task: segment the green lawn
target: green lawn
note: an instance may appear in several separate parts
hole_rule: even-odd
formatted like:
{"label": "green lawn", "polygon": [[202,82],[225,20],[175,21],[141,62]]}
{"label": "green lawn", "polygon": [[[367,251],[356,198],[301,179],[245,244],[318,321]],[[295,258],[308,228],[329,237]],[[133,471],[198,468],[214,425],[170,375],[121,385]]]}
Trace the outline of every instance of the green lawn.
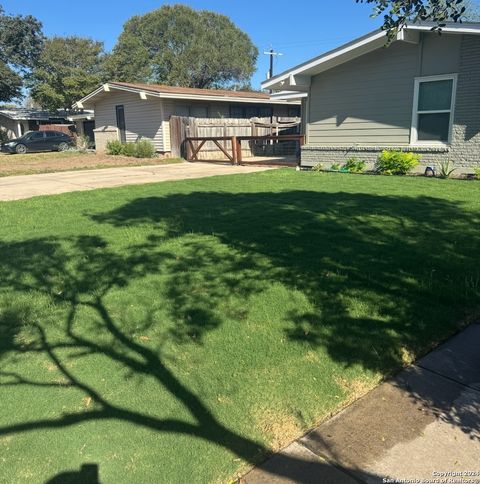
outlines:
{"label": "green lawn", "polygon": [[92,191],[0,204],[0,475],[6,483],[42,482],[88,463],[97,465],[102,483],[186,482],[225,482],[253,463],[372,387],[382,378],[449,335],[478,312],[480,287],[480,183],[465,181],[279,171]]}

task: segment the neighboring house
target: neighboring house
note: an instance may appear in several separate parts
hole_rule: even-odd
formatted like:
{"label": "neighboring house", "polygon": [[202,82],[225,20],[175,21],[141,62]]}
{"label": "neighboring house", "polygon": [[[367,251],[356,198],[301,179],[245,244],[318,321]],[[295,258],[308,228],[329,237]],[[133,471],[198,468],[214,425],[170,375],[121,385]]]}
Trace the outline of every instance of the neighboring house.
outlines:
{"label": "neighboring house", "polygon": [[34,109],[16,108],[11,108],[7,109],[0,109],[0,130],[6,131],[8,138],[13,139],[21,136],[27,132],[30,131],[38,130],[40,124],[49,122],[50,116],[49,112]]}
{"label": "neighboring house", "polygon": [[81,112],[83,113],[60,111],[53,113],[44,110],[21,108],[0,108],[0,129],[5,131],[9,139],[17,138],[29,131],[38,131],[42,125],[66,125],[70,122],[74,131],[79,135],[90,135],[93,141],[94,117],[93,112]]}
{"label": "neighboring house", "polygon": [[353,156],[373,163],[382,149],[410,150],[422,154],[422,161],[431,165],[449,159],[459,166],[480,166],[480,23],[448,24],[442,29],[442,34],[431,31],[432,24],[415,24],[400,32],[390,46],[386,47],[386,32],[376,31],[282,73],[264,82],[261,86],[266,89],[307,93],[308,97],[302,100],[306,129],[306,143],[302,150],[302,166],[312,166],[316,163],[340,163]]}
{"label": "neighboring house", "polygon": [[159,85],[110,82],[100,87],[76,103],[74,108],[94,110],[96,123],[95,136],[97,151],[103,151],[108,140],[114,139],[131,142],[144,138],[152,140],[158,152],[167,153],[171,152],[169,119],[172,115],[202,118],[243,118],[276,116],[281,117],[294,117],[300,115],[300,104],[296,101],[290,101],[282,99],[272,100],[267,93],[185,88]]}
{"label": "neighboring house", "polygon": [[75,131],[78,136],[84,136],[88,137],[91,142],[94,142],[94,137],[95,121],[94,112],[91,110],[84,110],[86,111],[69,113],[66,116],[67,121],[73,123],[75,127]]}

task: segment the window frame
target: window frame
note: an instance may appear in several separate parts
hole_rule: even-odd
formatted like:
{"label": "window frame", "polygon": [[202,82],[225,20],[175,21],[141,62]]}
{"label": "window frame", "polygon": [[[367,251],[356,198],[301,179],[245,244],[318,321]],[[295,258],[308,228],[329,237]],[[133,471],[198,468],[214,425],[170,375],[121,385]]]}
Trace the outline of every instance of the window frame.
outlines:
{"label": "window frame", "polygon": [[[412,116],[410,138],[410,145],[417,146],[443,146],[450,145],[452,141],[452,134],[455,106],[458,74],[454,73],[450,74],[418,77],[414,78],[414,90]],[[452,80],[452,89],[450,109],[434,110],[419,110],[418,107],[420,87],[420,84],[424,82],[430,82],[441,81],[443,80]],[[444,114],[446,113],[450,114],[448,133],[448,141],[428,140],[418,140],[418,120],[420,114]]]}

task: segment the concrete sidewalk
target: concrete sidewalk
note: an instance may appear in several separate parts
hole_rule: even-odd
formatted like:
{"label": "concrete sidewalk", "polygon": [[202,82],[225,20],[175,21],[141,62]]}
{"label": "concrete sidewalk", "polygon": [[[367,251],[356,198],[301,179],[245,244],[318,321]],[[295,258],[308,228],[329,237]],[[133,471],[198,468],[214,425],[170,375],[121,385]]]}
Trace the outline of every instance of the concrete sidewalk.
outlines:
{"label": "concrete sidewalk", "polygon": [[480,324],[473,324],[411,367],[401,372],[398,376],[383,384],[328,421],[321,425],[245,476],[243,480],[246,484],[274,483],[376,483],[387,482],[386,478],[416,482],[454,482],[456,472],[474,472],[470,478],[467,474],[462,477],[480,483]]}
{"label": "concrete sidewalk", "polygon": [[198,163],[189,163],[185,163],[100,169],[63,172],[43,174],[1,177],[0,182],[0,201],[17,200],[43,195],[50,195],[76,191],[82,191],[108,187],[116,187],[126,185],[153,183],[164,181],[199,178],[222,175],[257,172],[272,169],[272,167],[262,166],[233,166],[229,164]]}

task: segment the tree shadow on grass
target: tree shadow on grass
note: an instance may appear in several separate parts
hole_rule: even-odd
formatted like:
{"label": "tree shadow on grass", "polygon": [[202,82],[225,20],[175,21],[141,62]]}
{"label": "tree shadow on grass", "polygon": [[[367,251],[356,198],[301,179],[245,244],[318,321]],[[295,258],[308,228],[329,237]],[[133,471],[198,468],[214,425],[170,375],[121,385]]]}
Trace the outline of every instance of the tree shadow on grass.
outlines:
{"label": "tree shadow on grass", "polygon": [[[229,450],[246,461],[254,464],[269,451],[261,444],[234,432],[221,423],[194,392],[184,385],[168,366],[161,341],[157,347],[137,340],[128,321],[113,316],[107,301],[110,293],[152,274],[165,274],[168,312],[176,324],[164,337],[179,344],[193,341],[201,344],[203,336],[223,324],[217,308],[231,296],[243,298],[248,309],[248,299],[269,284],[278,283],[305,294],[313,309],[307,312],[293,310],[282,323],[289,341],[325,348],[332,359],[347,366],[357,365],[385,375],[401,365],[406,353],[419,353],[452,332],[457,321],[478,307],[480,271],[479,267],[480,219],[453,202],[425,197],[378,197],[373,195],[292,191],[279,193],[234,194],[206,192],[137,199],[109,213],[91,214],[93,221],[118,227],[144,225],[152,231],[145,242],[116,251],[100,236],[77,236],[63,239],[47,238],[0,244],[0,290],[8,294],[40,294],[68,314],[62,324],[62,337],[49,338],[48,322],[30,318],[31,341],[24,343],[16,338],[17,331],[26,324],[22,308],[4,310],[0,326],[5,336],[0,355],[4,362],[27,353],[44,353],[63,376],[64,382],[82,391],[93,402],[92,409],[34,421],[19,422],[0,428],[0,436],[42,429],[66,427],[84,422],[111,419],[132,423],[155,431],[191,435]],[[57,353],[67,348],[75,352],[76,358],[99,354],[129,369],[131,376],[153,378],[192,415],[195,423],[169,418],[160,418],[112,403],[100,391],[74,374]],[[44,384],[8,371],[0,375],[0,386]],[[91,327],[77,328],[77,311],[86,308],[92,313]],[[182,237],[182,256],[164,248],[161,241]],[[156,323],[147,316],[141,324],[145,330]],[[237,306],[229,317],[241,321]]]}
{"label": "tree shadow on grass", "polygon": [[199,193],[137,199],[109,213],[91,215],[94,220],[116,226],[154,224],[160,237],[174,237],[186,234],[214,235],[228,247],[247,255],[253,268],[258,260],[268,260],[267,264],[250,275],[262,281],[278,281],[307,295],[315,310],[305,313],[293,311],[287,319],[285,332],[290,339],[326,347],[333,359],[348,365],[359,364],[366,368],[384,373],[399,366],[408,351],[417,355],[452,332],[455,324],[478,308],[480,285],[480,215],[464,210],[459,203],[423,196],[416,197],[380,196],[361,194],[289,191],[278,193],[231,194],[225,193]]}

